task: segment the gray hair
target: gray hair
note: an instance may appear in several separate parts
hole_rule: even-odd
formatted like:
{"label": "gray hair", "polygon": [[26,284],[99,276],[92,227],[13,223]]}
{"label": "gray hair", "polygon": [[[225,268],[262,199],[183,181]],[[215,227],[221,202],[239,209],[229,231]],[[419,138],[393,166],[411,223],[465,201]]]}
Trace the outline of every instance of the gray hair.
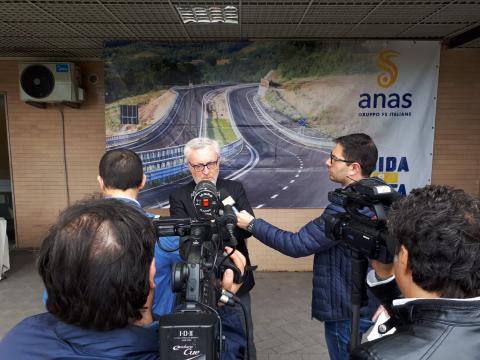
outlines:
{"label": "gray hair", "polygon": [[220,158],[220,147],[219,143],[215,140],[209,138],[203,137],[199,137],[192,139],[185,144],[184,151],[184,155],[187,160],[192,150],[196,150],[201,149],[208,147],[211,147],[218,155]]}

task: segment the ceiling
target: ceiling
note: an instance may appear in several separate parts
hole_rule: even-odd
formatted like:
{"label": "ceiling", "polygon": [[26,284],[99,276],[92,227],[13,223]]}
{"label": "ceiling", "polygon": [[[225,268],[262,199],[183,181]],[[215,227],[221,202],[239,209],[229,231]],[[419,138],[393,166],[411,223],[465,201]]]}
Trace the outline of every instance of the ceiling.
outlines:
{"label": "ceiling", "polygon": [[[104,41],[125,40],[156,41],[192,41],[258,39],[331,39],[338,38],[361,39],[435,39],[449,41],[451,47],[480,47],[480,1],[424,1],[412,0],[400,1],[384,0],[362,1],[317,1],[309,0],[283,1],[277,0],[255,1],[244,0],[226,1],[196,1],[154,0],[150,1],[130,0],[126,1],[114,0],[81,1],[67,0],[58,1],[36,0],[14,1],[0,0],[0,57],[101,58]],[[216,23],[183,23],[176,9],[180,7],[202,6],[208,8],[214,6],[235,6],[238,10],[238,24]]]}

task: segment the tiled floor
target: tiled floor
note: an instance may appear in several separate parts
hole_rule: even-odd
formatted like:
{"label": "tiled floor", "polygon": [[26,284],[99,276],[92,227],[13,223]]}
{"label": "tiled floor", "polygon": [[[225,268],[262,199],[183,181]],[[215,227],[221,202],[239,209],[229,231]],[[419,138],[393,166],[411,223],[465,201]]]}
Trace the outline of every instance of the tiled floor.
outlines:
{"label": "tiled floor", "polygon": [[[311,288],[311,282],[312,274],[301,272],[294,273],[284,272],[257,272],[256,277],[256,285],[252,293],[252,308],[254,323],[254,333],[258,360],[327,360],[328,356],[323,334],[323,324],[310,318]],[[24,317],[44,311],[42,300],[43,287],[35,268],[35,254],[31,252],[16,251],[11,253],[11,269],[7,274],[7,279],[0,281],[0,338],[4,335],[11,327]]]}

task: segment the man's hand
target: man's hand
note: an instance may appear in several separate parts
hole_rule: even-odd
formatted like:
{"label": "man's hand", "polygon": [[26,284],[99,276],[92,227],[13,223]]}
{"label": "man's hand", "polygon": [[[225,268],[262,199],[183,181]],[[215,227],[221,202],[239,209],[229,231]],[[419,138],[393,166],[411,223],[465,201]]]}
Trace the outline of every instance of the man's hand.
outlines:
{"label": "man's hand", "polygon": [[236,214],[237,218],[237,225],[239,228],[246,229],[248,225],[254,218],[253,216],[246,211],[244,210],[242,210],[242,211]]}
{"label": "man's hand", "polygon": [[[224,273],[222,281],[222,288],[231,292],[235,294],[241,286],[241,284],[237,284],[233,282],[234,277],[234,273],[231,269],[227,269]],[[236,249],[230,257],[230,258],[235,265],[240,271],[243,276],[245,270],[246,262],[246,258],[242,253],[237,250]],[[230,253],[234,250],[229,247],[225,247],[225,252]]]}
{"label": "man's hand", "polygon": [[378,280],[382,280],[387,279],[394,275],[394,267],[393,263],[389,264],[384,264],[376,260],[371,260],[371,265],[375,272],[376,277]]}

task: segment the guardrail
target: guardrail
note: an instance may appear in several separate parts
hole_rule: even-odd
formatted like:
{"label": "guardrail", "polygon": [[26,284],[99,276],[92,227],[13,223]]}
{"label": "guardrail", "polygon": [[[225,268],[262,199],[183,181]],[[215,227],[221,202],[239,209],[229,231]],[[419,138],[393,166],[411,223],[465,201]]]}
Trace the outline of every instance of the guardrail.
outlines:
{"label": "guardrail", "polygon": [[284,126],[275,121],[263,108],[259,101],[258,95],[253,96],[253,103],[247,99],[253,109],[257,109],[261,114],[263,118],[267,121],[274,127],[283,134],[289,138],[298,142],[302,144],[311,146],[319,148],[332,148],[335,144],[331,139],[327,137],[315,137],[303,134],[300,134],[295,131]]}
{"label": "guardrail", "polygon": [[175,98],[173,102],[169,108],[163,116],[150,126],[136,132],[128,134],[116,135],[106,138],[106,144],[107,150],[114,147],[127,145],[137,141],[143,138],[151,133],[157,129],[163,124],[165,119],[174,111],[178,108],[179,104],[177,104],[179,94],[173,87],[169,90],[175,93]]}
{"label": "guardrail", "polygon": [[[153,150],[139,152],[137,153],[142,160],[144,172],[148,183],[155,181],[164,181],[170,179],[188,171],[187,165],[184,158],[184,145],[181,145],[173,147]],[[242,151],[244,143],[242,138],[221,147],[221,159],[228,159],[233,157]]]}

